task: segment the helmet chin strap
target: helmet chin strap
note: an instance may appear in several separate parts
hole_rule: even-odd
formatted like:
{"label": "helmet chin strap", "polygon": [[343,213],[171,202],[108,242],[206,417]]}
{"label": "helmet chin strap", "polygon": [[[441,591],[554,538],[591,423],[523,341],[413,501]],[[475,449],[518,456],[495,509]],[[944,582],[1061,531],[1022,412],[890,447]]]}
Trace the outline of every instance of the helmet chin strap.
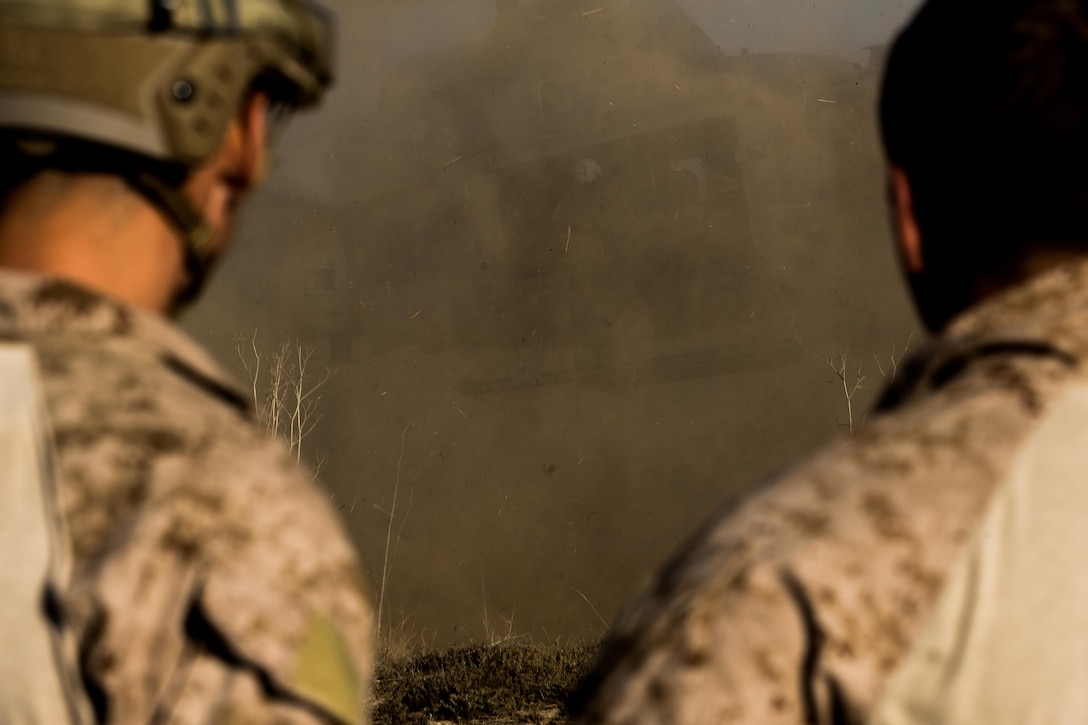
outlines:
{"label": "helmet chin strap", "polygon": [[125,176],[126,182],[156,207],[180,235],[185,270],[185,280],[172,302],[170,311],[174,313],[195,302],[203,289],[216,259],[213,247],[213,228],[204,216],[179,188],[171,186],[150,173],[136,172]]}
{"label": "helmet chin strap", "polygon": [[0,134],[0,152],[11,149],[11,164],[16,171],[24,166],[31,176],[36,169],[51,168],[70,173],[94,173],[117,174],[135,191],[155,207],[180,236],[185,278],[171,302],[169,312],[173,314],[194,302],[203,290],[217,257],[213,247],[214,228],[180,188],[180,181],[186,173],[178,167],[143,168],[146,164],[135,161],[133,157],[92,145],[62,141],[48,136],[28,135],[7,140]]}

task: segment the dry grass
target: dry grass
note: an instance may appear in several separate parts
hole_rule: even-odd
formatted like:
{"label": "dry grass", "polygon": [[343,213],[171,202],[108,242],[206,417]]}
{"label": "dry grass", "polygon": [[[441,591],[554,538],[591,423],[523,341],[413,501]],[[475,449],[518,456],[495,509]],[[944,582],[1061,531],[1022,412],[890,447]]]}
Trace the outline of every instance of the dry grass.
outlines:
{"label": "dry grass", "polygon": [[514,722],[535,723],[564,722],[569,698],[593,663],[598,647],[596,643],[542,645],[508,643],[499,645],[479,644],[453,648],[444,652],[426,652],[408,656],[379,658],[375,678],[375,706],[372,720],[377,725],[397,723],[421,724],[445,721],[487,723]]}

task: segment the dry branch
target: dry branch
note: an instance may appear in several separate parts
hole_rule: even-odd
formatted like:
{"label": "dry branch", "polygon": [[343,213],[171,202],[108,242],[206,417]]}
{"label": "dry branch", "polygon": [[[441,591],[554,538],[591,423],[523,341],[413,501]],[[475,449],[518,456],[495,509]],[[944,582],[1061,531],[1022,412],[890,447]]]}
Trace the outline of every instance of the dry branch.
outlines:
{"label": "dry branch", "polygon": [[890,363],[890,367],[887,372],[883,366],[878,356],[874,352],[874,357],[879,371],[886,382],[891,383],[895,381],[899,364],[908,352],[913,336],[911,332],[902,351],[897,353],[896,346],[893,342],[891,346]]}
{"label": "dry branch", "polygon": [[847,406],[848,420],[848,427],[851,435],[854,431],[853,400],[858,390],[862,389],[862,384],[866,377],[862,375],[862,363],[858,362],[856,369],[853,373],[853,382],[850,381],[851,375],[848,368],[849,356],[847,352],[840,352],[836,361],[836,355],[829,355],[825,360],[826,364],[832,369],[840,380]]}
{"label": "dry branch", "polygon": [[[288,443],[291,454],[300,465],[303,457],[303,442],[311,434],[321,418],[319,407],[321,399],[319,392],[331,377],[331,370],[325,369],[323,376],[315,377],[311,374],[310,365],[314,350],[296,340],[282,343],[267,359],[267,365],[262,365],[266,357],[257,344],[257,329],[248,343],[240,335],[234,339],[236,352],[249,381],[258,425],[271,436],[278,436]],[[328,459],[318,453],[312,471],[314,478]]]}

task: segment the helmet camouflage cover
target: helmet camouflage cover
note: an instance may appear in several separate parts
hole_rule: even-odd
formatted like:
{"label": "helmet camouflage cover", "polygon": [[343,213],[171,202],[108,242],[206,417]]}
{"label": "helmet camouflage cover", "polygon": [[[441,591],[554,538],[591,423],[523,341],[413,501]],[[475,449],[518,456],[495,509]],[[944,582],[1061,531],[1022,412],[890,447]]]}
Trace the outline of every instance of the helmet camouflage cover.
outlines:
{"label": "helmet camouflage cover", "polygon": [[126,151],[158,161],[192,167],[209,158],[221,142],[226,129],[250,89],[257,83],[279,104],[301,108],[316,103],[331,80],[332,18],[323,8],[307,0],[0,0],[0,129],[11,135],[75,140]]}
{"label": "helmet camouflage cover", "polygon": [[316,104],[332,80],[332,14],[311,0],[0,0],[0,168],[53,168],[117,173],[155,204],[180,233],[188,278],[174,305],[178,308],[196,298],[215,259],[210,225],[179,188],[189,170],[209,159],[222,143],[231,120],[237,116],[248,93],[255,88],[267,93],[274,108],[298,108]]}

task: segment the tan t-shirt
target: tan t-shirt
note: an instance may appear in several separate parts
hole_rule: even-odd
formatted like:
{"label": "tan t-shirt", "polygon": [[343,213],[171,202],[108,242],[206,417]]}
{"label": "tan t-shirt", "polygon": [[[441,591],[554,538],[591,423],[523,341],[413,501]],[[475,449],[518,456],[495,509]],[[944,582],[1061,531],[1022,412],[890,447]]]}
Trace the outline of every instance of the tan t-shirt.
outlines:
{"label": "tan t-shirt", "polygon": [[61,593],[70,575],[71,561],[69,543],[58,511],[50,434],[45,413],[37,362],[32,350],[27,346],[0,342],[0,593],[0,719],[9,725],[90,725],[91,714],[79,681],[73,637],[50,621],[46,604]]}
{"label": "tan t-shirt", "polygon": [[1088,384],[1079,384],[1063,391],[1049,406],[1045,417],[1019,449],[1000,489],[996,491],[982,520],[950,568],[936,605],[874,708],[873,725],[973,725],[1088,724],[1088,508]]}

